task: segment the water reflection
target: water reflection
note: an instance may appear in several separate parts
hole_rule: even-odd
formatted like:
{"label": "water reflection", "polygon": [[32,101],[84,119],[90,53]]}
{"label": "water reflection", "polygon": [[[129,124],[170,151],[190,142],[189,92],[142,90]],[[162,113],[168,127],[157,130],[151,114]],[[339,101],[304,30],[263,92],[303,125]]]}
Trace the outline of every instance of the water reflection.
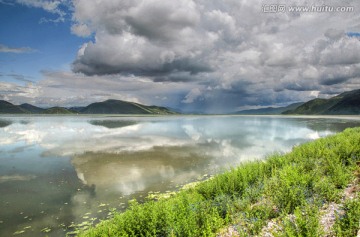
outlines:
{"label": "water reflection", "polygon": [[102,126],[108,128],[119,128],[134,125],[138,122],[134,121],[130,121],[114,120],[113,120],[92,120],[88,122],[93,125],[95,125]]}
{"label": "water reflection", "polygon": [[119,154],[97,153],[87,153],[75,157],[72,161],[79,178],[84,184],[95,187],[96,193],[101,193],[101,190],[111,190],[117,193],[121,196],[125,195],[129,195],[136,192],[143,191],[146,189],[156,191],[162,188],[158,185],[169,186],[170,183],[177,184],[182,184],[184,180],[189,180],[197,178],[209,161],[204,155],[204,153],[192,147],[179,147],[169,148],[157,147],[148,151],[134,152],[126,152]]}
{"label": "water reflection", "polygon": [[1,128],[11,125],[12,122],[7,120],[4,120],[0,119],[0,128]]}
{"label": "water reflection", "polygon": [[360,121],[339,119],[275,117],[254,117],[221,116],[217,117],[148,117],[129,118],[55,117],[13,117],[8,119],[6,125],[0,127],[0,190],[1,194],[0,199],[0,236],[10,236],[17,230],[25,230],[24,236],[35,236],[46,227],[51,229],[49,236],[63,236],[67,226],[74,222],[80,223],[93,217],[106,218],[108,209],[115,207],[119,209],[126,207],[127,200],[134,198],[144,199],[148,192],[173,190],[188,182],[195,181],[221,171],[241,162],[261,158],[268,154],[276,151],[287,152],[295,145],[340,131],[347,127],[358,126]]}

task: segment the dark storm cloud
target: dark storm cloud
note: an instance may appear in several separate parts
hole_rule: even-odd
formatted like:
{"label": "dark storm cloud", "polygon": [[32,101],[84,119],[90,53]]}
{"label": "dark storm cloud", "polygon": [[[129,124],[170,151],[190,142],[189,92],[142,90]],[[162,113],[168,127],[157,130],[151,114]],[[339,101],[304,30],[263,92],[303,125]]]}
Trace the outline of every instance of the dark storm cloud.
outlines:
{"label": "dark storm cloud", "polygon": [[[201,84],[201,77],[197,76],[193,73],[185,72],[179,72],[177,73],[173,73],[170,75],[168,75],[154,76],[152,80],[155,82],[194,82],[199,82],[197,83]],[[208,83],[207,81],[206,84]]]}
{"label": "dark storm cloud", "polygon": [[332,86],[332,85],[345,83],[345,82],[350,79],[346,77],[337,77],[333,78],[325,78],[320,80],[320,84],[323,85],[328,86]]}
{"label": "dark storm cloud", "polygon": [[345,67],[341,66],[337,66],[330,68],[326,68],[323,72],[319,81],[320,86],[321,85],[330,86],[337,84],[344,84],[351,79],[353,79],[360,78],[360,65],[352,65]]}
{"label": "dark storm cloud", "polygon": [[79,60],[74,62],[73,67],[74,72],[81,72],[87,75],[95,75],[118,74],[144,76],[153,77],[155,81],[172,81],[173,78],[176,81],[182,81],[181,77],[171,74],[179,72],[187,72],[191,75],[195,75],[202,72],[211,72],[212,70],[209,65],[202,64],[195,60],[187,59],[180,59],[165,63],[156,65],[157,67],[152,66],[148,67],[145,65],[141,68],[137,63],[131,64],[121,65],[111,64],[107,64],[100,61],[93,61],[95,60],[84,62]]}
{"label": "dark storm cloud", "polygon": [[299,91],[301,92],[306,91],[310,91],[319,90],[320,88],[320,86],[309,83],[289,83],[285,85],[284,84],[282,88],[284,91],[284,89],[292,91]]}

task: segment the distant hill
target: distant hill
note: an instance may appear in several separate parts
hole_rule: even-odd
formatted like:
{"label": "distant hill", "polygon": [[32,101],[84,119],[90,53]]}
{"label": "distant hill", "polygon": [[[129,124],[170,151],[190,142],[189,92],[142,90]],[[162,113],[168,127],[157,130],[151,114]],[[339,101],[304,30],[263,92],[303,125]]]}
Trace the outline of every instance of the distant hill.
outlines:
{"label": "distant hill", "polygon": [[318,99],[311,100],[296,108],[296,109],[284,111],[283,114],[290,114],[313,115],[360,115],[360,88],[359,90],[355,90],[343,93],[329,99],[322,99],[316,98]]}
{"label": "distant hill", "polygon": [[27,103],[25,103],[18,106],[19,107],[28,112],[31,113],[39,114],[44,112],[45,109],[37,107]]}
{"label": "distant hill", "polygon": [[74,107],[66,108],[69,110],[75,113],[81,113],[79,112],[85,108],[84,106],[76,106],[78,107]]}
{"label": "distant hill", "polygon": [[164,107],[152,106],[147,106],[136,103],[123,101],[119,100],[105,100],[107,101],[93,103],[85,107],[84,109],[80,110],[80,113],[85,114],[176,114],[176,113]]}
{"label": "distant hill", "polygon": [[291,110],[295,109],[301,105],[305,103],[304,102],[301,102],[297,103],[291,104],[285,107],[276,107],[278,108],[270,107],[258,109],[244,110],[236,112],[236,114],[243,115],[275,115],[283,113],[285,111]]}
{"label": "distant hill", "polygon": [[6,101],[2,100],[0,100],[0,114],[17,114],[30,113],[26,110],[25,110],[18,106],[12,104]]}
{"label": "distant hill", "polygon": [[72,114],[75,113],[65,108],[61,107],[51,107],[53,108],[49,108],[43,111],[44,114]]}
{"label": "distant hill", "polygon": [[93,103],[85,107],[73,107],[69,108],[59,107],[54,107],[46,109],[40,108],[27,103],[19,105],[15,105],[4,100],[0,100],[0,114],[72,114],[76,113],[83,114],[155,114],[159,115],[178,114],[164,107],[152,106],[146,106],[141,104],[129,102],[118,100],[109,100],[102,102]]}

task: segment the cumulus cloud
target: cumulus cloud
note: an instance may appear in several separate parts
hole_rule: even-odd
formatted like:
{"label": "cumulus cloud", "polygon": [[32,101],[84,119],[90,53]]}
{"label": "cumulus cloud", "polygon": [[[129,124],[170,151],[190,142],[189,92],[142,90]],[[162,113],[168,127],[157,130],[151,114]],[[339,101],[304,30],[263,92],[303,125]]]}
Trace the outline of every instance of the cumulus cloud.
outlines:
{"label": "cumulus cloud", "polygon": [[[88,75],[133,75],[137,78],[145,77],[157,83],[172,82],[179,84],[188,83],[198,84],[182,95],[181,103],[189,107],[195,100],[199,107],[208,107],[217,101],[228,102],[235,99],[234,107],[239,107],[257,103],[270,104],[279,103],[282,99],[294,102],[311,98],[315,91],[325,91],[328,86],[343,85],[359,77],[360,58],[358,54],[360,42],[357,37],[349,36],[346,32],[359,32],[358,17],[356,12],[342,13],[294,13],[288,12],[275,14],[262,12],[263,1],[231,1],[179,0],[165,3],[158,0],[115,1],[103,0],[98,4],[83,0],[75,0],[74,5],[74,30],[81,36],[94,34],[94,40],[84,44],[73,64],[73,70]],[[346,2],[349,6],[360,7],[359,3],[355,0]],[[310,4],[306,0],[286,5],[303,5]],[[326,1],[327,5],[338,5],[337,1]],[[348,88],[354,89],[360,85],[352,83]],[[196,99],[202,97],[203,102]]]}
{"label": "cumulus cloud", "polygon": [[320,64],[331,66],[332,65],[348,65],[359,64],[360,60],[359,49],[360,51],[360,40],[356,38],[350,37],[343,37],[333,42],[329,43],[320,53]]}
{"label": "cumulus cloud", "polygon": [[24,103],[24,101],[29,101],[34,100],[34,99],[39,97],[41,94],[40,88],[35,85],[31,83],[26,83],[26,85],[22,86],[20,86],[14,83],[2,82],[0,82],[0,97],[2,100],[6,100],[17,104]]}
{"label": "cumulus cloud", "polygon": [[327,38],[337,40],[343,37],[345,33],[344,30],[329,28],[331,29],[326,30],[324,34]]}
{"label": "cumulus cloud", "polygon": [[88,1],[79,0],[74,3],[75,7],[74,17],[79,24],[85,24],[90,29],[94,29],[96,36],[94,41],[86,44],[74,63],[73,68],[75,72],[82,72],[88,75],[102,75],[118,73],[152,76],[158,78],[172,73],[187,72],[194,74],[211,71],[210,63],[204,58],[207,53],[206,48],[210,47],[218,39],[215,33],[199,29],[201,15],[197,5],[192,0],[186,0],[167,2],[157,0],[145,1],[104,1],[98,9],[91,7]]}
{"label": "cumulus cloud", "polygon": [[75,23],[77,24],[72,25],[71,30],[72,33],[78,36],[83,37],[87,37],[91,35],[91,31],[87,25],[85,24],[79,23]]}

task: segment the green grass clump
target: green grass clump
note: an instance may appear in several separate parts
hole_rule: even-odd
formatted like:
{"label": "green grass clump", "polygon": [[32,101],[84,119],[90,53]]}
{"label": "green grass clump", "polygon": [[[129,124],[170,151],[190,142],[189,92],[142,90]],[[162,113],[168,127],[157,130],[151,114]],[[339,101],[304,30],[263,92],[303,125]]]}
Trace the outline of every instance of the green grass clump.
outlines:
{"label": "green grass clump", "polygon": [[323,232],[319,222],[320,216],[319,207],[316,205],[306,204],[302,206],[297,206],[295,210],[293,215],[284,217],[285,221],[284,230],[284,236],[294,237],[313,236],[311,237],[321,236]]}
{"label": "green grass clump", "polygon": [[[285,236],[319,236],[322,231],[319,221],[319,209],[323,203],[340,200],[342,190],[355,178],[354,173],[357,167],[356,162],[360,162],[360,128],[346,129],[344,132],[295,147],[292,152],[284,155],[276,154],[263,161],[259,161],[243,164],[198,185],[189,189],[180,191],[175,195],[169,198],[156,201],[149,201],[143,204],[133,201],[127,211],[115,214],[113,219],[102,222],[96,226],[78,235],[80,236],[215,236],[219,230],[230,223],[234,223],[241,236],[258,235],[269,220],[274,219],[278,220]],[[355,217],[360,215],[359,202],[348,204],[347,214],[337,220],[336,229],[341,237],[348,233],[359,228]]]}
{"label": "green grass clump", "polygon": [[350,236],[356,236],[358,231],[360,227],[360,200],[359,195],[358,197],[354,199],[350,199],[345,202],[344,208],[345,214],[338,217],[333,228],[336,235],[340,237],[345,236],[343,237]]}

